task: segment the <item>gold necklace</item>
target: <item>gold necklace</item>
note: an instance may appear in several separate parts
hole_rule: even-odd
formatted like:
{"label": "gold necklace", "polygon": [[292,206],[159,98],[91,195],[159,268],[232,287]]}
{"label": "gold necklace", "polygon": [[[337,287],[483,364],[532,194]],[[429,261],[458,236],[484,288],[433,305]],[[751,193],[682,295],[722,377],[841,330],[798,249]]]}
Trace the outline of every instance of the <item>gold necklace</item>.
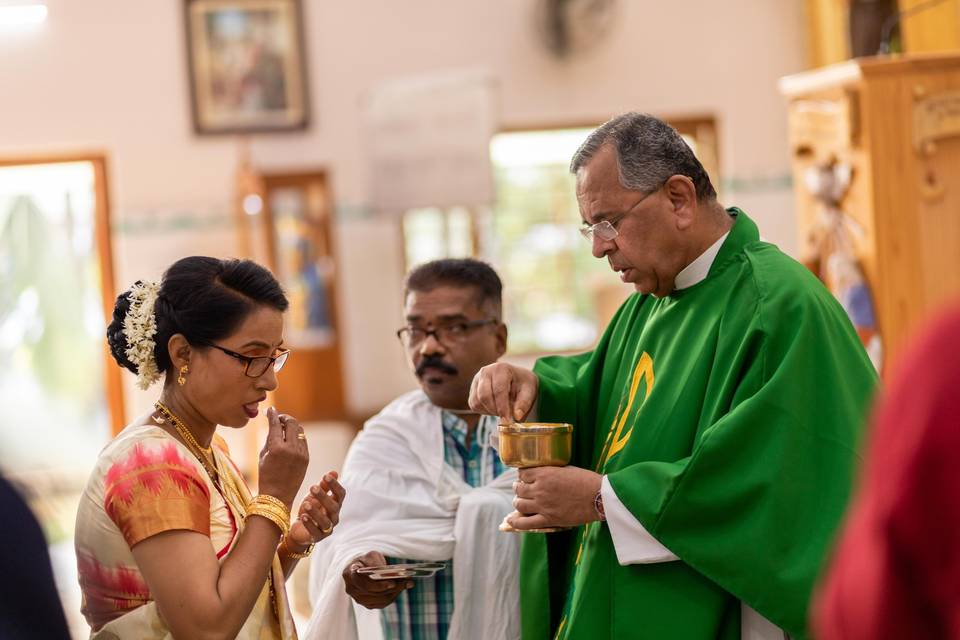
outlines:
{"label": "gold necklace", "polygon": [[215,459],[213,455],[212,446],[205,447],[201,446],[191,432],[177,415],[172,412],[171,410],[158,400],[154,406],[162,415],[164,419],[155,418],[161,425],[168,420],[172,422],[176,430],[191,451],[199,460],[215,484],[218,484],[219,475],[216,469]]}
{"label": "gold necklace", "polygon": [[212,445],[205,447],[201,446],[190,431],[186,427],[184,423],[167,407],[162,402],[158,401],[155,404],[155,408],[161,412],[166,418],[171,420],[179,430],[183,429],[185,438],[195,447],[207,455],[212,455]]}
{"label": "gold necklace", "polygon": [[240,520],[244,520],[247,514],[247,504],[229,471],[226,463],[222,463],[220,459],[215,456],[215,462],[219,476],[222,481],[220,486],[222,487],[223,496],[226,502],[231,505],[238,515]]}

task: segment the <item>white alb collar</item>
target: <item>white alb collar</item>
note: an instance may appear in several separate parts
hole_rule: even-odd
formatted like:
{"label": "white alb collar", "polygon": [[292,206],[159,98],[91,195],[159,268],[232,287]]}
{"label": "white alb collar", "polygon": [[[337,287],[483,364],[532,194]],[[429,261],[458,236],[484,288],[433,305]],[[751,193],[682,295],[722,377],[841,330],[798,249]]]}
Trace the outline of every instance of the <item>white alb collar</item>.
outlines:
{"label": "white alb collar", "polygon": [[729,234],[729,231],[722,236],[704,252],[680,272],[677,275],[675,279],[675,290],[682,290],[694,286],[706,278],[713,263],[723,243]]}

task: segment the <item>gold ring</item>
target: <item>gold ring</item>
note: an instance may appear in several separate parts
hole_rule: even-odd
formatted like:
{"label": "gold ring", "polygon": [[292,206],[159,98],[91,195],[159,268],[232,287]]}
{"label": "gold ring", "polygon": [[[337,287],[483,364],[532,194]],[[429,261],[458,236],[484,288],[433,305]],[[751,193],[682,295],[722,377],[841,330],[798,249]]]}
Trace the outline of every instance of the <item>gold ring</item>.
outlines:
{"label": "gold ring", "polygon": [[297,438],[300,440],[306,440],[306,437],[304,433],[302,432],[301,432],[297,434]]}
{"label": "gold ring", "polygon": [[321,530],[322,533],[324,534],[328,534],[332,531],[333,527],[332,523],[328,528],[322,529]]}

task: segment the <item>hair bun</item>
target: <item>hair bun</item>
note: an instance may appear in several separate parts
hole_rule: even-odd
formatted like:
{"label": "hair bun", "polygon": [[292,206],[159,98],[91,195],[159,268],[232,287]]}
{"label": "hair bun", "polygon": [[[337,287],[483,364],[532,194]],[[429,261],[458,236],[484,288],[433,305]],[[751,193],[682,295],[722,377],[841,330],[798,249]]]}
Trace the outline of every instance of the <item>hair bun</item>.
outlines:
{"label": "hair bun", "polygon": [[124,320],[130,308],[130,299],[129,299],[132,287],[117,297],[114,308],[112,321],[107,328],[106,335],[112,355],[118,364],[135,374],[139,373],[135,364],[129,360],[126,354],[129,345],[124,334]]}

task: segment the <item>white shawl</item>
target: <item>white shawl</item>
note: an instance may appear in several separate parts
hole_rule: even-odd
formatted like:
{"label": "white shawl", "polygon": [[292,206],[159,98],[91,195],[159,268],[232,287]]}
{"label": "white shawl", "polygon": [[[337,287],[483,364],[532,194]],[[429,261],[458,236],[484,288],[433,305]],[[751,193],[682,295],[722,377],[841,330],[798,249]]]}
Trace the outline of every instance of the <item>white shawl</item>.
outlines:
{"label": "white shawl", "polygon": [[[512,509],[512,485],[517,476],[513,469],[473,489],[444,461],[441,411],[419,390],[401,396],[368,421],[351,446],[343,467],[342,482],[347,490],[339,524],[332,535],[316,547],[311,560],[310,596],[314,609],[303,638],[307,640],[364,640],[382,638],[380,611],[370,611],[354,603],[346,593],[341,573],[354,557],[375,549],[388,556],[428,561],[454,561],[454,611],[448,638],[508,640],[519,638],[518,536],[499,532],[498,525]],[[487,469],[488,455],[498,455],[483,441],[482,468]]]}

